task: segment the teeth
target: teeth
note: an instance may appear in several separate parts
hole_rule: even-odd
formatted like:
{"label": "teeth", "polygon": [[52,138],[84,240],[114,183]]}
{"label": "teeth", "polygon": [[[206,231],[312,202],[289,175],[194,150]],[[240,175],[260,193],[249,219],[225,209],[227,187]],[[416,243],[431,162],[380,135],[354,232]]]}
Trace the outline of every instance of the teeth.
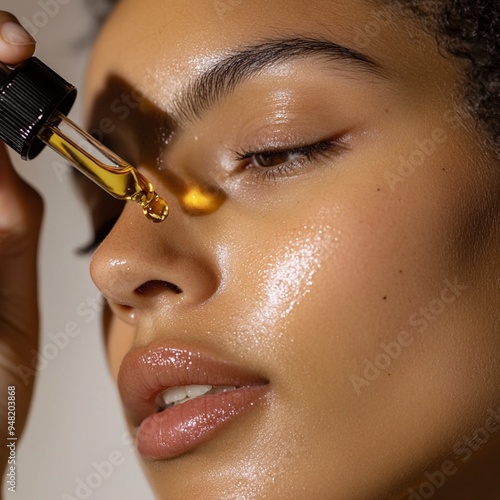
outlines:
{"label": "teeth", "polygon": [[194,398],[202,395],[208,392],[212,389],[212,386],[208,385],[192,385],[190,386],[186,386],[185,388],[186,394],[188,398]]}
{"label": "teeth", "polygon": [[186,387],[173,387],[163,393],[162,396],[163,401],[167,406],[171,404],[176,403],[187,398]]}
{"label": "teeth", "polygon": [[168,408],[177,404],[181,404],[190,399],[202,396],[208,394],[216,394],[233,390],[237,388],[236,386],[222,386],[200,385],[190,385],[188,386],[172,387],[160,394],[157,399],[158,406],[162,409]]}

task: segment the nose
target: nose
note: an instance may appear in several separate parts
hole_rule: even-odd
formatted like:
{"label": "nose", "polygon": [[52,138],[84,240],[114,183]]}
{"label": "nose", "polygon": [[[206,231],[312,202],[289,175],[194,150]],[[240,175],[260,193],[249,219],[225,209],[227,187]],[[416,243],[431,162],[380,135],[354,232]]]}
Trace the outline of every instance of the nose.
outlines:
{"label": "nose", "polygon": [[138,206],[133,203],[128,202],[116,224],[103,242],[96,251],[92,259],[90,269],[92,279],[107,300],[113,312],[130,325],[135,323],[138,312],[151,311],[160,308],[178,308],[195,307],[207,301],[219,287],[219,274],[216,259],[211,253],[210,246],[201,232],[202,223],[201,219],[190,217],[174,206],[165,222],[155,224],[147,220]]}

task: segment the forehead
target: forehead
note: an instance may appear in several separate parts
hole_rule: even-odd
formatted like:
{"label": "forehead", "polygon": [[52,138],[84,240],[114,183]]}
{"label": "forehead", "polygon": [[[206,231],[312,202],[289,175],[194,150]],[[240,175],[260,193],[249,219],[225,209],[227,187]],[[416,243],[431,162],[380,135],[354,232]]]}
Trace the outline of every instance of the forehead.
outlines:
{"label": "forehead", "polygon": [[436,76],[450,69],[438,52],[433,38],[418,27],[411,17],[383,3],[360,0],[275,0],[271,2],[263,0],[218,0],[214,1],[198,0],[122,0],[104,29],[94,51],[89,82],[89,98],[104,86],[107,74],[118,75],[135,87],[153,96],[155,101],[165,101],[184,87],[187,81],[201,74],[230,52],[269,38],[311,36],[327,39],[368,55],[395,76],[401,76],[410,85],[425,86],[436,80]]}

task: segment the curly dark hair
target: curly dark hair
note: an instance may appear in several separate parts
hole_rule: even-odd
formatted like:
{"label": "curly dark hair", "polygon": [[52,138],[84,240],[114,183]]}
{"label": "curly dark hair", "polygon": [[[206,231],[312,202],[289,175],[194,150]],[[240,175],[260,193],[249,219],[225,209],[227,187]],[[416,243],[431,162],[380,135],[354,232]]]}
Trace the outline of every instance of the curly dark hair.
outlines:
{"label": "curly dark hair", "polygon": [[496,0],[438,0],[429,2],[429,0],[399,0],[420,17],[431,21],[439,46],[450,55],[466,61],[464,99],[471,114],[485,129],[497,154],[500,155],[500,3]]}
{"label": "curly dark hair", "polygon": [[[460,58],[466,62],[465,77],[465,87],[463,91],[463,97],[469,111],[486,132],[497,155],[500,155],[500,0],[381,0],[386,4],[396,4],[401,7],[408,8],[419,18],[424,20],[426,27],[434,32],[439,45],[450,56]],[[105,0],[111,8],[120,0]],[[96,0],[86,0],[90,3]]]}

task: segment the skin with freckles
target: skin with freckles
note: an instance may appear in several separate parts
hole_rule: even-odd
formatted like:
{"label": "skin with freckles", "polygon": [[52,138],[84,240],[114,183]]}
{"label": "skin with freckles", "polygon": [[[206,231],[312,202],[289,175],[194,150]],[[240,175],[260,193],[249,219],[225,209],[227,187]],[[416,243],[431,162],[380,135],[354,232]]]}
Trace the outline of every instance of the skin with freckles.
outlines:
{"label": "skin with freckles", "polygon": [[[500,164],[486,147],[474,120],[465,114],[459,92],[460,66],[440,53],[432,36],[424,33],[413,19],[401,14],[367,44],[358,37],[382,6],[361,0],[251,1],[236,5],[207,1],[122,0],[106,25],[96,45],[89,72],[87,98],[91,128],[107,117],[116,125],[107,138],[115,151],[143,171],[170,206],[170,216],[163,224],[151,225],[137,208],[129,203],[92,259],[91,276],[110,304],[106,325],[110,365],[116,377],[126,352],[158,341],[209,351],[270,381],[266,397],[220,433],[187,454],[164,461],[144,460],[144,468],[158,498],[306,498],[351,500],[421,498],[433,488],[433,499],[499,498],[500,431],[493,415],[500,415],[500,369],[499,304],[500,234],[499,212]],[[277,48],[269,40],[308,40],[299,57],[288,54],[224,87],[220,80],[208,101],[186,109],[184,103],[195,80],[235,54],[259,44],[261,52],[254,64]],[[148,114],[154,106],[162,117],[145,125],[106,106],[92,107],[106,95],[114,101],[113,80],[143,98],[139,113]],[[173,177],[189,185],[217,186],[218,208],[203,214],[185,211],[170,182]],[[325,51],[326,41],[350,49],[344,57]],[[489,429],[479,446],[475,440],[476,429]]]}

